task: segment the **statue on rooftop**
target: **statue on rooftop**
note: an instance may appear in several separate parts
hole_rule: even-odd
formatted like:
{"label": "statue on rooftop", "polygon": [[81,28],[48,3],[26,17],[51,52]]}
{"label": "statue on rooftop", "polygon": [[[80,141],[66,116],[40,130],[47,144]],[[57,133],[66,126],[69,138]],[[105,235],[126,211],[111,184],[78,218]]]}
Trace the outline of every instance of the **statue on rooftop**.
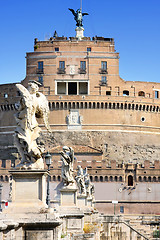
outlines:
{"label": "statue on rooftop", "polygon": [[74,16],[74,18],[76,22],[76,26],[79,27],[83,27],[83,23],[82,25],[83,18],[81,18],[85,15],[90,15],[87,13],[82,13],[81,9],[77,9],[76,13],[73,9],[70,9],[69,7],[69,9],[72,13]]}
{"label": "statue on rooftop", "polygon": [[74,157],[74,152],[72,148],[70,147],[64,146],[63,149],[64,150],[59,153],[61,154],[62,166],[61,173],[63,181],[65,186],[72,185],[75,181],[73,175],[73,163],[75,158]]}
{"label": "statue on rooftop", "polygon": [[19,152],[21,156],[21,162],[15,167],[22,169],[44,169],[44,165],[42,157],[42,153],[44,152],[44,147],[42,143],[38,144],[38,138],[40,134],[41,130],[38,125],[37,118],[42,118],[44,122],[46,129],[51,132],[48,120],[49,115],[49,111],[48,102],[46,98],[43,94],[38,91],[41,84],[35,81],[30,81],[28,85],[28,90],[22,84],[16,84],[16,86],[19,91],[21,95],[21,98],[19,103],[15,105],[18,112],[14,115],[17,123],[17,127],[15,131],[15,143]]}

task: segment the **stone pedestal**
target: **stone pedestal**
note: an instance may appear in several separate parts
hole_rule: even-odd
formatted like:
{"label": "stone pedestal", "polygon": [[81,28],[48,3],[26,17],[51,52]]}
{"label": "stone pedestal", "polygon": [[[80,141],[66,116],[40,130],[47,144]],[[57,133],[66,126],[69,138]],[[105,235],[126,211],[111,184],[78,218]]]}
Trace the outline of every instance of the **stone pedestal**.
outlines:
{"label": "stone pedestal", "polygon": [[76,39],[77,37],[79,41],[80,40],[84,37],[84,28],[82,27],[78,27],[75,29],[76,33]]}
{"label": "stone pedestal", "polygon": [[87,196],[83,195],[79,195],[78,197],[77,195],[77,203],[79,207],[86,207],[87,205]]}
{"label": "stone pedestal", "polygon": [[61,195],[60,200],[61,201],[60,204],[62,206],[76,206],[77,204],[77,188],[75,187],[63,187],[60,191]]}
{"label": "stone pedestal", "polygon": [[7,212],[28,212],[36,212],[40,210],[41,208],[45,208],[47,207],[46,202],[46,181],[47,171],[43,170],[11,170],[9,171],[12,177],[12,187],[10,196],[11,196],[12,201],[10,205],[7,210]]}

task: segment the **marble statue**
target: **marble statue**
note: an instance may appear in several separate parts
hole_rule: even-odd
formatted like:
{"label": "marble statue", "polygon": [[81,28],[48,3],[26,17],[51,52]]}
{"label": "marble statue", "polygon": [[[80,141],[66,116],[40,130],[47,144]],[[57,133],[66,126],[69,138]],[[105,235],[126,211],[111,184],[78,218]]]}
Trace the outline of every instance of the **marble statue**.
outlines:
{"label": "marble statue", "polygon": [[73,175],[73,163],[75,158],[74,157],[74,152],[72,148],[70,147],[64,146],[62,151],[60,153],[62,157],[61,156],[62,163],[62,167],[61,172],[63,183],[64,181],[64,186],[73,185],[71,184],[75,183],[75,181]]}
{"label": "marble statue", "polygon": [[79,191],[80,194],[86,195],[86,191],[85,180],[84,176],[85,178],[84,172],[81,166],[80,165],[76,166],[78,167],[77,176],[75,177]]}
{"label": "marble statue", "polygon": [[21,156],[21,162],[16,167],[21,169],[44,169],[44,165],[42,157],[42,153],[44,152],[44,148],[42,145],[38,144],[37,140],[40,134],[41,130],[38,125],[37,118],[42,118],[44,122],[46,128],[50,133],[49,120],[48,122],[49,111],[48,102],[46,98],[43,94],[38,91],[41,84],[35,81],[30,81],[28,85],[28,90],[22,84],[16,84],[16,86],[21,95],[20,102],[16,106],[18,113],[15,114],[15,118],[17,123],[17,127],[15,131],[15,143],[19,152]]}
{"label": "marble statue", "polygon": [[74,10],[69,8],[69,9],[72,13],[74,16],[74,18],[76,22],[76,26],[79,27],[83,27],[82,20],[83,22],[83,18],[81,18],[85,15],[90,15],[87,13],[82,13],[81,9],[79,9],[75,12]]}
{"label": "marble statue", "polygon": [[87,173],[87,168],[85,169],[84,182],[85,180],[86,193],[87,197],[91,198],[91,196],[92,198],[95,191],[94,190],[94,185],[95,184],[91,183],[88,172]]}

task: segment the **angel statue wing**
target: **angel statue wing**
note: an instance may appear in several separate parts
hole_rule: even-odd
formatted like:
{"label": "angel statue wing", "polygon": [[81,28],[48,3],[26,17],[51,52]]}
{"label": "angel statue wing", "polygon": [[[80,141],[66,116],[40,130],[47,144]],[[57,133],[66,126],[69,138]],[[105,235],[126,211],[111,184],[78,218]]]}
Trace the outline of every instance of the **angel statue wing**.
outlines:
{"label": "angel statue wing", "polygon": [[[25,106],[26,110],[27,125],[31,130],[31,125],[30,121],[31,117],[32,105],[32,99],[31,95],[27,89],[22,85],[20,84],[16,84],[16,86],[20,93],[22,97],[23,105]],[[21,109],[20,110],[21,112]]]}
{"label": "angel statue wing", "polygon": [[76,18],[76,14],[74,10],[69,8],[68,8],[72,13]]}
{"label": "angel statue wing", "polygon": [[38,99],[38,104],[36,110],[36,117],[38,118],[42,118],[44,122],[46,128],[50,133],[51,131],[51,129],[49,123],[49,109],[48,102],[45,96],[46,95],[41,94],[43,93],[38,92],[36,95],[36,96]]}
{"label": "angel statue wing", "polygon": [[90,15],[87,13],[82,13],[82,16],[86,15]]}

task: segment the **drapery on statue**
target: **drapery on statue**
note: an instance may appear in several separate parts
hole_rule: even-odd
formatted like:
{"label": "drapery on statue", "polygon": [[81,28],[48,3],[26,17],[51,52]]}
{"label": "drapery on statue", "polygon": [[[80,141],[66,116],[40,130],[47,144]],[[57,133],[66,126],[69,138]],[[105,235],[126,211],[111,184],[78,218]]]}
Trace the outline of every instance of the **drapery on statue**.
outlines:
{"label": "drapery on statue", "polygon": [[85,169],[84,182],[85,180],[86,193],[87,197],[90,197],[88,198],[92,197],[93,199],[93,195],[95,191],[94,190],[94,185],[95,184],[91,183],[89,176],[89,174],[87,172],[87,168]]}
{"label": "drapery on statue", "polygon": [[86,195],[86,192],[85,179],[84,171],[80,165],[79,166],[78,164],[77,169],[78,167],[77,176],[75,177],[79,191],[80,194],[85,195]]}
{"label": "drapery on statue", "polygon": [[35,81],[30,81],[28,85],[28,91],[24,86],[20,84],[16,84],[16,86],[22,96],[19,103],[15,105],[18,112],[15,117],[17,123],[17,127],[15,131],[15,143],[21,156],[21,162],[15,168],[30,169],[44,169],[44,165],[42,155],[44,151],[44,147],[38,144],[37,141],[41,130],[38,126],[37,118],[42,118],[44,122],[45,126],[49,132],[51,132],[48,120],[49,112],[48,102],[46,98],[43,94],[38,91],[41,84]]}
{"label": "drapery on statue", "polygon": [[62,157],[61,158],[62,162],[62,166],[61,173],[64,184],[64,186],[72,185],[75,181],[74,182],[73,171],[73,163],[75,158],[74,157],[74,152],[72,148],[70,147],[64,146],[63,149],[64,150],[60,152],[60,153]]}
{"label": "drapery on statue", "polygon": [[81,9],[78,9],[76,12],[72,9],[68,8],[72,13],[74,16],[74,18],[77,24],[75,25],[78,27],[83,27],[82,20],[83,22],[83,18],[81,18],[85,15],[90,15],[87,13],[82,13]]}

